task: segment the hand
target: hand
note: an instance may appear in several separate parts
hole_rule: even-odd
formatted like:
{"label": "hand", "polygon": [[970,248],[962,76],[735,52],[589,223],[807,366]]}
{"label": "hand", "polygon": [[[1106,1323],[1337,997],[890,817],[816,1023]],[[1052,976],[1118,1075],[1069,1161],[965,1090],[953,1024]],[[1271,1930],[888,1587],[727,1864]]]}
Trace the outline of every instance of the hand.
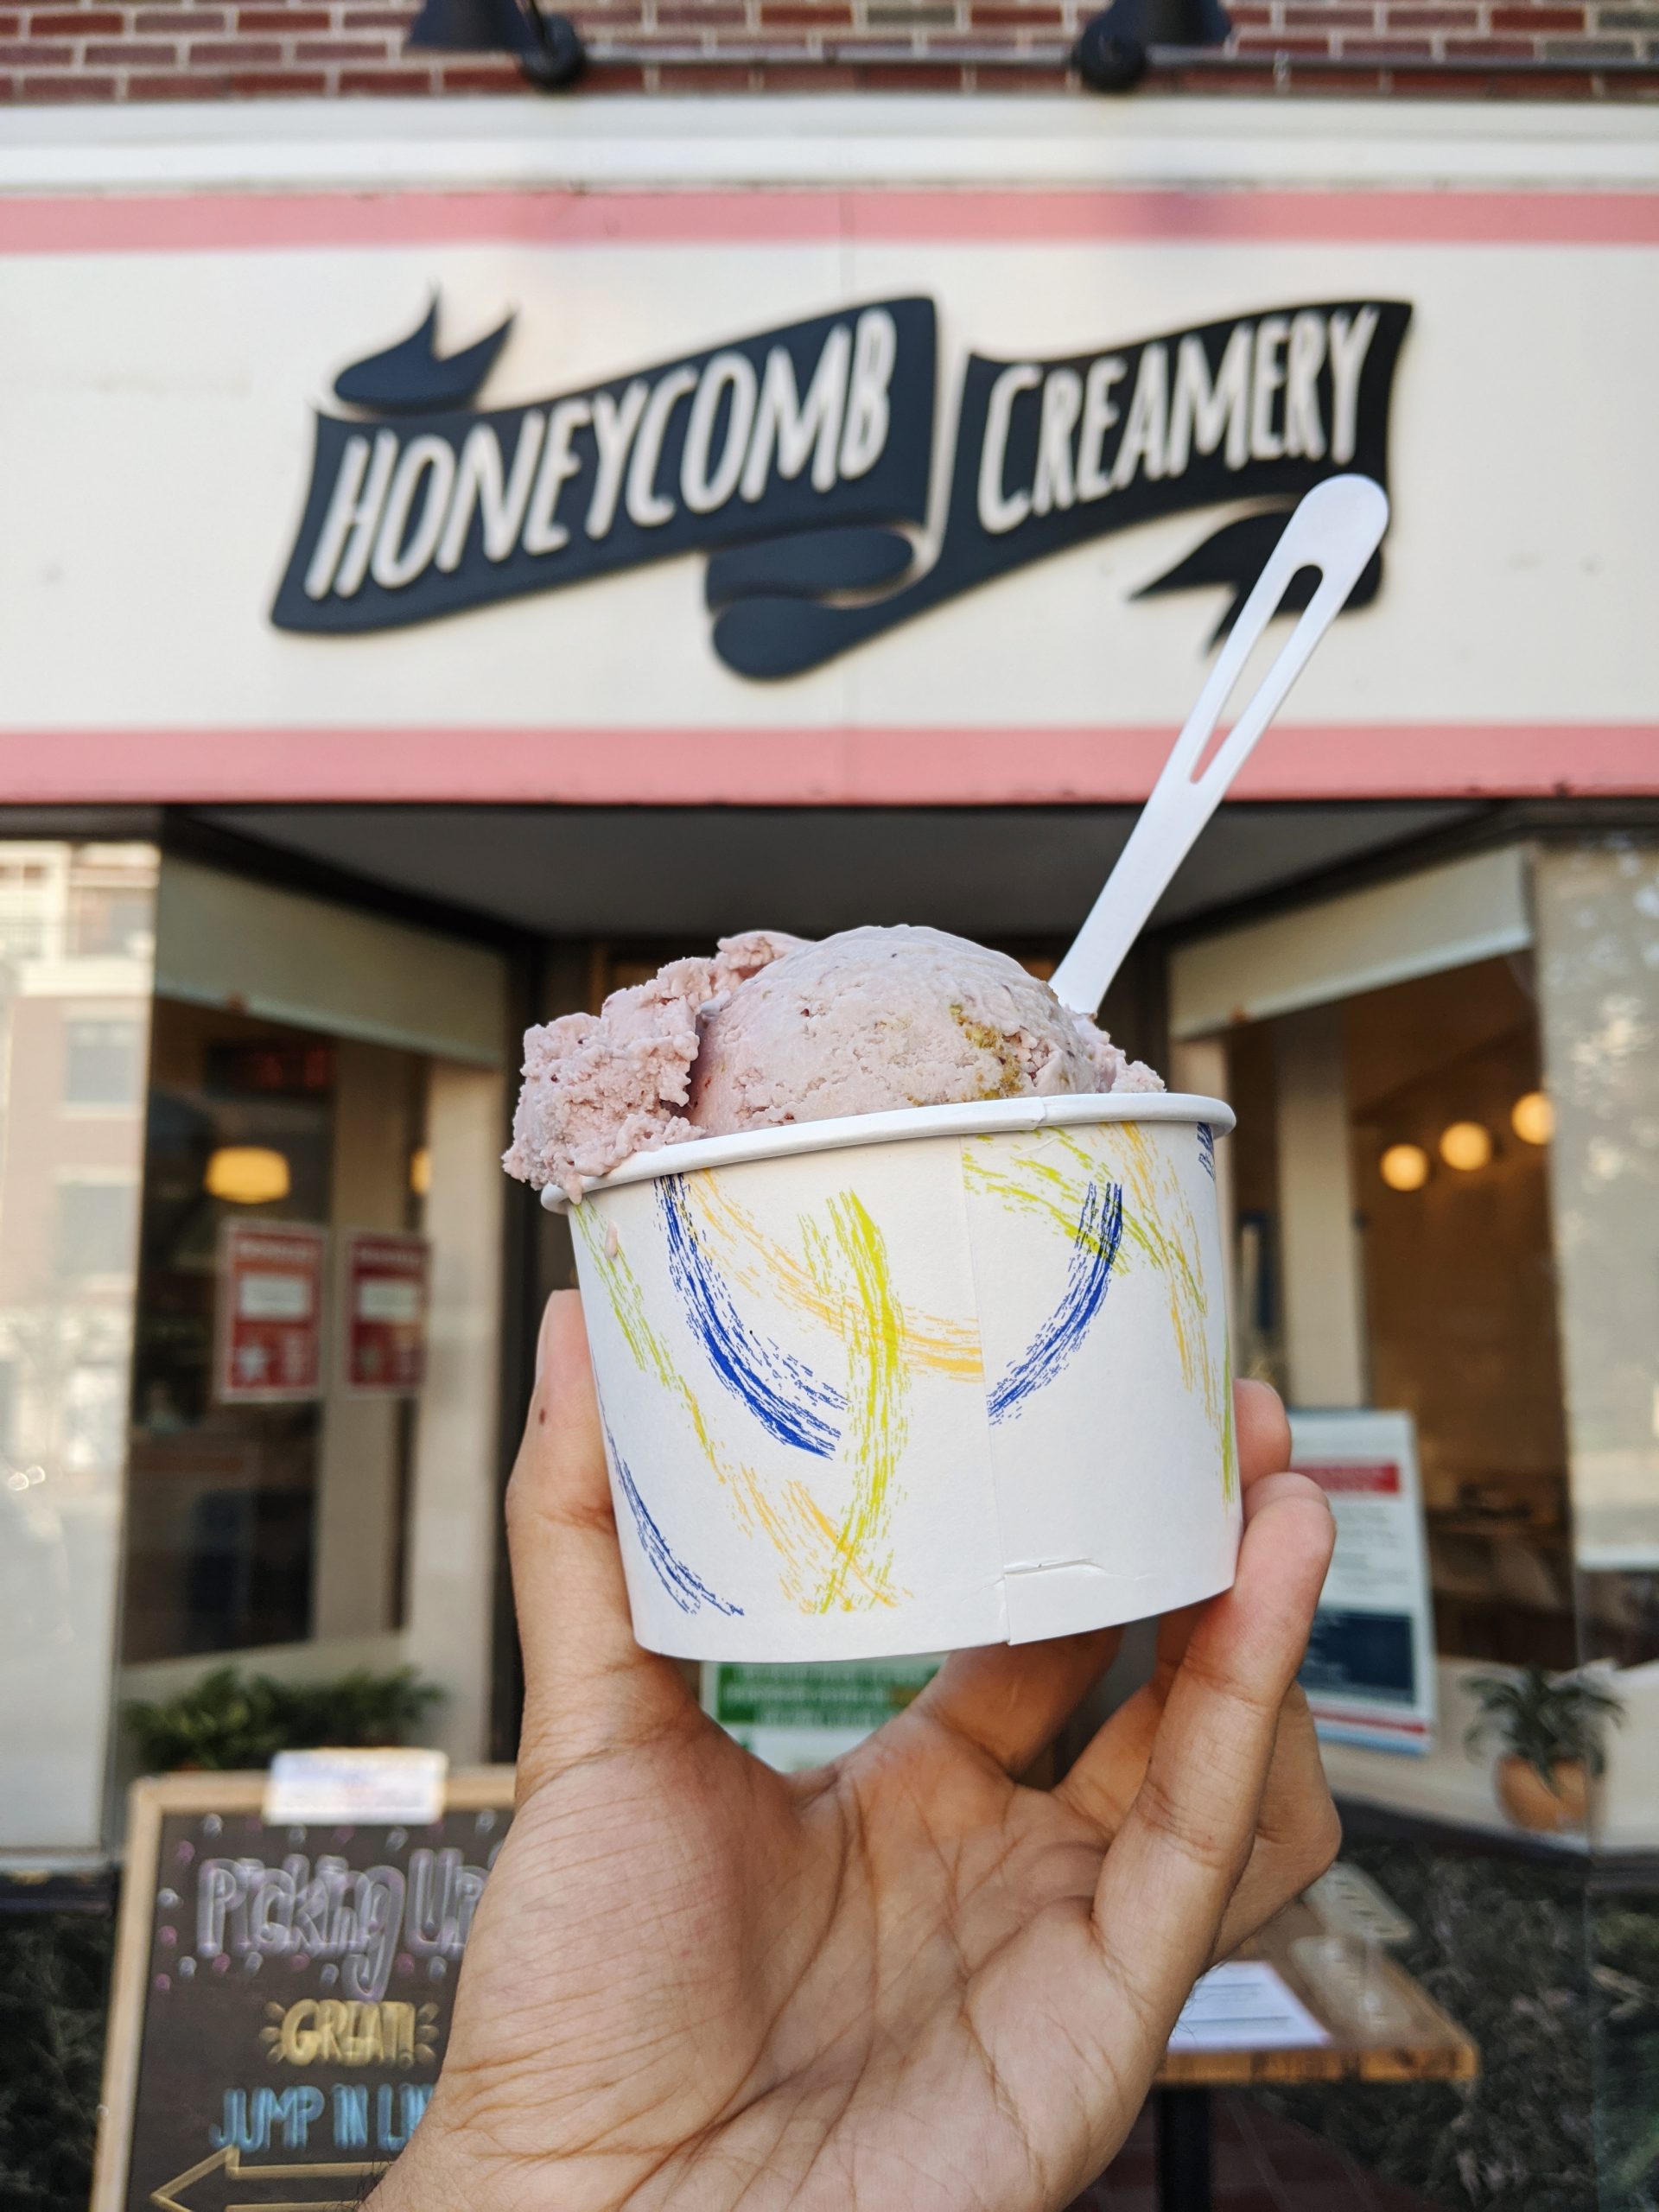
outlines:
{"label": "hand", "polygon": [[830,1767],[785,1778],[744,1753],[699,1709],[676,1664],[633,1643],[578,1300],[565,1293],[550,1304],[526,1434],[508,1495],[508,1530],[526,1678],[516,1814],[472,1929],[447,2057],[431,2109],[372,2201],[385,2212],[1054,2212],[1107,2165],[1140,2108],[1190,1985],[1329,1865],[1339,1833],[1295,1674],[1332,1547],[1332,1518],[1316,1485],[1286,1469],[1288,1429],[1272,1391],[1241,1383],[1236,1402],[1247,1528],[1232,1591],[1160,1624],[1155,1678],[1110,1718],[1057,1789],[1031,1789],[1018,1781],[1113,1657],[1120,1630],[957,1654],[909,1709]]}

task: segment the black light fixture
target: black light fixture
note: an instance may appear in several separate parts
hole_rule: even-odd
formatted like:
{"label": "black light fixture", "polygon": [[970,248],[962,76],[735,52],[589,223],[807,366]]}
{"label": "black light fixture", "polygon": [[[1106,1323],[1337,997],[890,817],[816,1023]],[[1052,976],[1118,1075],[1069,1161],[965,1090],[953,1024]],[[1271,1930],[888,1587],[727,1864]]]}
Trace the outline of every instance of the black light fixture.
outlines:
{"label": "black light fixture", "polygon": [[406,47],[461,52],[505,52],[514,56],[527,80],[544,90],[560,90],[575,82],[587,59],[582,41],[573,22],[565,16],[544,12],[531,0],[425,0],[405,40]]}
{"label": "black light fixture", "polygon": [[1074,50],[1073,61],[1085,86],[1097,92],[1129,91],[1145,75],[1152,48],[1206,48],[1224,45],[1233,29],[1222,0],[1111,0],[1111,4],[1084,24]]}

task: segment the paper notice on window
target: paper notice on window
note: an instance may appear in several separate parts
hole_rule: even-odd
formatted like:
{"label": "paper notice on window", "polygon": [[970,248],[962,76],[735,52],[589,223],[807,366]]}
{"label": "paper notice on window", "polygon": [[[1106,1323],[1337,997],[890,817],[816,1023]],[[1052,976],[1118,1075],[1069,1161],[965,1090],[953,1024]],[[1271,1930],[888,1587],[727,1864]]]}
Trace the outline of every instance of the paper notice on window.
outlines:
{"label": "paper notice on window", "polygon": [[1262,1961],[1233,1961],[1213,1968],[1198,1980],[1179,2018],[1169,2044],[1170,2053],[1309,2048],[1329,2044],[1331,2036],[1273,1966]]}
{"label": "paper notice on window", "polygon": [[270,1764],[262,1815],[268,1826],[302,1826],[322,1822],[359,1825],[423,1826],[440,1819],[444,1808],[448,1763],[445,1753],[425,1748],[324,1749],[277,1752]]}

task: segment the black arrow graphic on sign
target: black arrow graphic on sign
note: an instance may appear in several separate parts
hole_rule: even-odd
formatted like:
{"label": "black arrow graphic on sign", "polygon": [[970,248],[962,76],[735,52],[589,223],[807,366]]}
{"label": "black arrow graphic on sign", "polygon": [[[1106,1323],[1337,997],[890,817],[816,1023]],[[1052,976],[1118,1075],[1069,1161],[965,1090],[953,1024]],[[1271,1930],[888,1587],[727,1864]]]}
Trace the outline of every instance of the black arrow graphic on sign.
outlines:
{"label": "black arrow graphic on sign", "polygon": [[[229,2145],[151,2191],[150,2202],[162,2212],[357,2212],[367,2178],[384,2171],[385,2161],[327,2163],[245,2164],[237,2147]],[[292,2193],[295,2183],[353,2182],[356,2185],[349,2196],[333,2191],[300,2196]],[[263,2193],[267,2184],[281,2183],[287,2194],[274,2196]],[[257,2187],[262,2193],[245,2198],[240,2192]]]}

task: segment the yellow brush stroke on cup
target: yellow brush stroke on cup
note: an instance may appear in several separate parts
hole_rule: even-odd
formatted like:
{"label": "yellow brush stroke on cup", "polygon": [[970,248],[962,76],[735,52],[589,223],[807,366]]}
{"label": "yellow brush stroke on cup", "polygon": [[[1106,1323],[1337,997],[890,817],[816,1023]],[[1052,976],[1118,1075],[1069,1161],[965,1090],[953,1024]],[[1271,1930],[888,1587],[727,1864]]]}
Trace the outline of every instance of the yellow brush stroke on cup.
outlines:
{"label": "yellow brush stroke on cup", "polygon": [[[688,1179],[688,1192],[700,1227],[707,1230],[722,1273],[755,1295],[779,1300],[804,1317],[823,1325],[844,1343],[861,1327],[858,1300],[842,1287],[829,1288],[815,1276],[808,1262],[783,1249],[725,1190],[718,1173],[708,1171]],[[960,1321],[906,1308],[901,1320],[905,1356],[914,1368],[965,1380],[980,1380],[984,1367],[976,1320]]]}
{"label": "yellow brush stroke on cup", "polygon": [[1211,1357],[1207,1325],[1211,1305],[1189,1256],[1198,1249],[1197,1224],[1179,1179],[1141,1130],[1126,1122],[1080,1130],[1047,1130],[1026,1151],[1006,1143],[963,1145],[966,1181],[1012,1209],[1049,1219],[1068,1240],[1075,1238],[1089,1185],[1103,1169],[1125,1189],[1124,1223],[1114,1273],[1127,1275],[1139,1261],[1150,1266],[1166,1284],[1171,1326],[1184,1386],[1199,1396],[1219,1438],[1231,1414],[1223,1365]]}
{"label": "yellow brush stroke on cup", "polygon": [[907,1435],[909,1376],[905,1325],[881,1231],[855,1193],[847,1190],[829,1202],[829,1231],[804,1221],[808,1271],[820,1291],[850,1322],[846,1338],[849,1360],[849,1416],[847,1439],[855,1495],[836,1534],[837,1560],[815,1596],[814,1610],[823,1612],[855,1605],[849,1582],[867,1576],[886,1585],[893,1569],[890,1554],[882,1557],[892,1514],[894,1474]]}
{"label": "yellow brush stroke on cup", "polygon": [[745,1462],[729,1460],[717,1442],[696,1393],[677,1368],[670,1350],[647,1318],[641,1287],[620,1249],[608,1252],[592,1205],[572,1209],[569,1217],[596,1277],[602,1287],[620,1334],[640,1372],[656,1381],[677,1398],[714,1474],[733,1498],[740,1526],[751,1534],[758,1529],[778,1549],[784,1592],[805,1611],[823,1611],[822,1592],[829,1584],[856,1586],[857,1597],[849,1591],[842,1603],[892,1606],[899,1599],[887,1577],[849,1552],[835,1524],[800,1481],[787,1483],[775,1503],[758,1472]]}

